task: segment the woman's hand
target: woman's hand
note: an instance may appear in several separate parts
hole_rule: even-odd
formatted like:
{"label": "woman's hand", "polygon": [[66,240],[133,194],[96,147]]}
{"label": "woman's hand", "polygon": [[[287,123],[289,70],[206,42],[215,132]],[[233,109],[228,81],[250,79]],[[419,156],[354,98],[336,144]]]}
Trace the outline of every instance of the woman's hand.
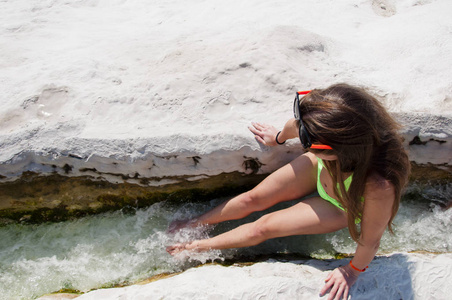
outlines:
{"label": "woman's hand", "polygon": [[[276,140],[276,136],[279,132],[274,126],[260,123],[257,123],[253,122],[251,126],[248,127],[251,132],[255,135],[255,139],[259,142],[267,146],[273,146],[277,145]],[[284,142],[284,140],[280,140],[279,142]]]}
{"label": "woman's hand", "polygon": [[325,285],[320,292],[320,296],[322,296],[330,289],[328,300],[332,300],[347,299],[349,291],[352,286],[356,281],[360,273],[352,269],[348,264],[338,268],[336,268],[333,272],[329,274],[325,281]]}

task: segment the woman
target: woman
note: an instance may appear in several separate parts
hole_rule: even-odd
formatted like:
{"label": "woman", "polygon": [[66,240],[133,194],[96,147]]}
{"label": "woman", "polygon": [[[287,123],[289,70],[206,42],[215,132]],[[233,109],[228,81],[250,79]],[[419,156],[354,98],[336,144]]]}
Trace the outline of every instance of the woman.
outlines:
{"label": "woman", "polygon": [[397,124],[378,101],[361,89],[344,84],[337,84],[326,89],[297,93],[294,103],[294,119],[288,120],[281,132],[269,125],[254,123],[250,129],[260,143],[270,146],[282,144],[289,139],[299,137],[305,153],[273,173],[252,190],[231,199],[194,220],[170,224],[170,231],[189,225],[215,224],[223,221],[242,218],[255,211],[262,211],[278,203],[303,197],[317,190],[320,196],[310,198],[286,209],[267,214],[254,222],[246,224],[212,238],[168,247],[167,251],[172,255],[186,249],[200,251],[251,246],[272,238],[294,235],[329,233],[346,227],[357,244],[355,255],[350,263],[336,269],[328,275],[319,294],[323,295],[330,289],[329,299],[347,298],[350,288],[373,259],[379,247],[380,240],[387,226],[392,233],[391,224],[398,210],[402,190],[407,181],[410,168],[408,157],[403,147]]}

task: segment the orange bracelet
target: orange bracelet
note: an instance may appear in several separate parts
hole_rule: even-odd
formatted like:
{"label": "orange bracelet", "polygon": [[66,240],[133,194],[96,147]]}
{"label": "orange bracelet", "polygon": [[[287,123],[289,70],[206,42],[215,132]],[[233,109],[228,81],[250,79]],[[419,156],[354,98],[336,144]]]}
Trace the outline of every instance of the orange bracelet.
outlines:
{"label": "orange bracelet", "polygon": [[353,269],[360,272],[363,272],[369,267],[367,266],[363,269],[362,270],[355,267],[352,263],[352,261],[350,261],[350,265],[352,268]]}

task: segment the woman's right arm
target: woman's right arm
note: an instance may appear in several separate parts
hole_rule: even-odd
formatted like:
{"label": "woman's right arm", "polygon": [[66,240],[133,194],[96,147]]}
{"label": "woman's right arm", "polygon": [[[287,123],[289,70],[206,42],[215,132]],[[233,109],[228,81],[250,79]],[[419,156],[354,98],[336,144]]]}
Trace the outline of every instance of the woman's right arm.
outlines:
{"label": "woman's right arm", "polygon": [[274,127],[275,126],[259,123],[252,123],[252,126],[249,126],[249,130],[254,134],[257,141],[267,146],[273,146],[277,145],[276,136],[278,135],[278,142],[281,143],[285,142],[286,140],[298,137],[298,122],[293,118],[288,120],[279,135],[278,134],[279,130]]}

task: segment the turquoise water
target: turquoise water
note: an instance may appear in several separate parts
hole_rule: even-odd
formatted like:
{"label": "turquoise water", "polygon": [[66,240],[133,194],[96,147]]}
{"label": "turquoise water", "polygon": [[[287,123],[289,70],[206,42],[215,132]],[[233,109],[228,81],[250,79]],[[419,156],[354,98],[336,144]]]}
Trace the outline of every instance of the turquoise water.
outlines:
{"label": "turquoise water", "polygon": [[[292,253],[323,258],[331,257],[336,253],[353,253],[356,245],[350,238],[347,230],[325,235],[291,237],[271,240],[255,247],[198,254],[190,260],[181,260],[166,254],[165,247],[175,242],[205,237],[227,230],[240,224],[258,218],[260,214],[253,214],[245,220],[226,222],[213,228],[185,229],[175,235],[166,234],[167,225],[174,219],[195,216],[220,203],[223,199],[217,199],[207,203],[197,204],[187,204],[175,207],[160,203],[134,213],[114,212],[67,222],[37,225],[24,225],[16,224],[0,227],[0,299],[33,299],[48,293],[64,289],[76,290],[86,292],[92,289],[136,282],[157,274],[179,271],[210,260],[245,256],[252,257],[263,254]],[[442,186],[424,191],[421,197],[429,197],[430,202],[404,200],[395,221],[395,236],[386,233],[381,243],[380,253],[411,251],[452,252],[452,209],[444,210],[438,205],[450,196],[450,186]],[[285,203],[276,208],[281,208],[294,203]]]}

